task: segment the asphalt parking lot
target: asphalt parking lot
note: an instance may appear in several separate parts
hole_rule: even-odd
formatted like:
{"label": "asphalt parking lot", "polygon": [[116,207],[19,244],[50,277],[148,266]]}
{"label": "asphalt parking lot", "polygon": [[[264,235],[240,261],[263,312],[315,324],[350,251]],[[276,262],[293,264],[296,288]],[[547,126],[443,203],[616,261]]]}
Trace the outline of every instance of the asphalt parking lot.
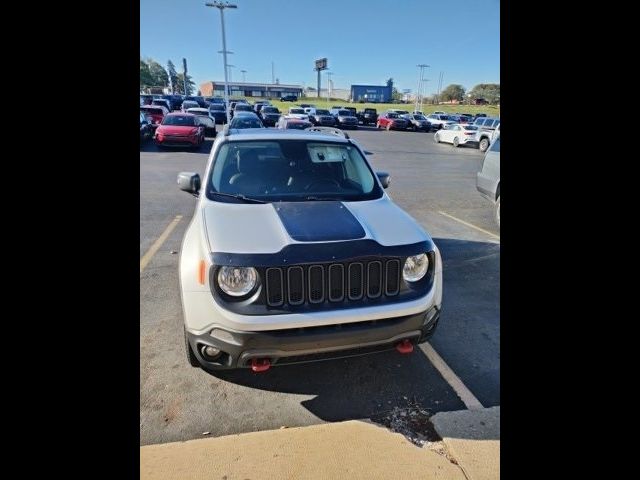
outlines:
{"label": "asphalt parking lot", "polygon": [[393,200],[421,223],[441,250],[444,263],[443,312],[436,336],[408,357],[391,351],[362,357],[272,368],[261,375],[247,370],[215,375],[190,367],[185,359],[177,265],[181,239],[191,219],[196,199],[177,189],[176,176],[180,170],[203,173],[211,145],[211,139],[197,152],[182,150],[158,151],[151,141],[140,149],[140,252],[141,260],[172,221],[175,227],[140,274],[140,425],[141,445],[201,438],[204,431],[214,436],[351,419],[378,418],[411,402],[432,413],[464,409],[466,405],[428,356],[430,344],[484,408],[500,405],[500,234],[493,218],[493,206],[476,191],[475,176],[483,154],[473,147],[455,148],[448,144],[435,144],[432,133],[380,131],[368,126],[348,133],[368,152],[373,168],[391,173],[391,185],[387,191]]}

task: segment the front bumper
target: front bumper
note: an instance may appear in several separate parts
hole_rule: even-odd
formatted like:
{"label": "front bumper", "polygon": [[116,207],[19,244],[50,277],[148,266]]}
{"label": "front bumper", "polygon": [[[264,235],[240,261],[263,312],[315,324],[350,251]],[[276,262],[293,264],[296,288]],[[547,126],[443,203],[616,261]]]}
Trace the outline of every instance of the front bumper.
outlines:
{"label": "front bumper", "polygon": [[[255,332],[238,331],[217,327],[210,333],[199,334],[187,331],[187,339],[194,353],[204,368],[214,370],[250,367],[251,359],[269,359],[271,365],[291,364],[355,356],[394,349],[396,344],[406,339],[415,345],[426,341],[434,332],[440,316],[440,306],[433,306],[427,311],[405,316],[336,325],[330,325]],[[206,358],[201,351],[208,345],[219,349],[222,353],[214,359]]]}
{"label": "front bumper", "polygon": [[199,143],[199,138],[197,135],[191,136],[178,137],[174,136],[164,136],[160,140],[156,134],[155,139],[156,144],[162,146],[190,146],[188,145],[194,146]]}

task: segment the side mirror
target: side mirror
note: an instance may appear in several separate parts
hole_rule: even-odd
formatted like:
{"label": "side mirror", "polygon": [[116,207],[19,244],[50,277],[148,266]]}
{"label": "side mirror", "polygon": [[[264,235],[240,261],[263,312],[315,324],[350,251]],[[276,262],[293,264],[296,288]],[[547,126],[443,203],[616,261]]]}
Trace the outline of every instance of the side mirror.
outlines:
{"label": "side mirror", "polygon": [[386,172],[377,172],[376,174],[378,177],[384,189],[388,188],[388,187],[390,183],[390,174]]}
{"label": "side mirror", "polygon": [[180,172],[178,175],[177,180],[180,190],[197,195],[201,187],[201,180],[199,174],[192,172]]}

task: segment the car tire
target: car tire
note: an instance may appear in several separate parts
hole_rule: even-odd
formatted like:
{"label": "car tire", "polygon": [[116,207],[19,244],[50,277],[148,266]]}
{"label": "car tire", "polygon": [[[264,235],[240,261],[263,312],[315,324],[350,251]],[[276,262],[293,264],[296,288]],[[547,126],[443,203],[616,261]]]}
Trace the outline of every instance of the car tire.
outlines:
{"label": "car tire", "polygon": [[376,125],[376,129],[380,129],[381,127],[379,122],[377,122]]}
{"label": "car tire", "polygon": [[386,130],[389,131],[391,130],[391,123],[388,123],[386,127]]}
{"label": "car tire", "polygon": [[500,227],[500,195],[498,195],[495,205],[495,219],[499,229]]}
{"label": "car tire", "polygon": [[194,353],[189,342],[186,334],[186,330],[184,330],[185,348],[188,363],[193,367],[199,368],[201,365]]}
{"label": "car tire", "polygon": [[489,139],[485,137],[480,140],[479,145],[478,147],[481,152],[486,152],[488,149],[490,145]]}
{"label": "car tire", "polygon": [[457,148],[458,147],[460,146],[458,137],[454,137],[453,142],[453,146]]}
{"label": "car tire", "polygon": [[438,130],[442,129],[443,128],[443,124],[439,124],[438,126]]}
{"label": "car tire", "polygon": [[440,139],[437,131],[434,135],[434,142],[436,143],[440,143]]}

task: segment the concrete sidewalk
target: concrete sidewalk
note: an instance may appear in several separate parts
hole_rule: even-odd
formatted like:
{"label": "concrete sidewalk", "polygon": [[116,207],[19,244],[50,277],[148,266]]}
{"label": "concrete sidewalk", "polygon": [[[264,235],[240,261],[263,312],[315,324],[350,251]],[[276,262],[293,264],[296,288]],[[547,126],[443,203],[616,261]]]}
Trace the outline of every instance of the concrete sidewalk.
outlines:
{"label": "concrete sidewalk", "polygon": [[141,447],[141,480],[165,480],[174,479],[193,480],[216,479],[222,480],[303,479],[375,479],[379,478],[477,480],[499,479],[499,407],[481,410],[440,413],[431,418],[447,450],[443,455],[427,447],[419,448],[400,435],[380,426],[364,421],[351,421],[203,439]]}

